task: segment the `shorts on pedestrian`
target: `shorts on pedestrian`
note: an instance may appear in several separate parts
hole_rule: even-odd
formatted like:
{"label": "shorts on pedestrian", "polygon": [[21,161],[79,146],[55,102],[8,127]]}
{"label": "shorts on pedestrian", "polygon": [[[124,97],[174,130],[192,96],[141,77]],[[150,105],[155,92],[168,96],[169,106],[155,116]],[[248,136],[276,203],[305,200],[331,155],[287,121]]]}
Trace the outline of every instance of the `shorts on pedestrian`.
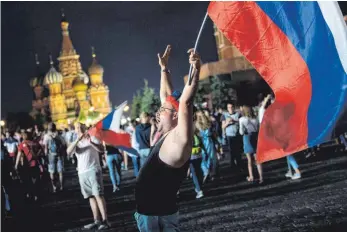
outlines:
{"label": "shorts on pedestrian", "polygon": [[48,165],[48,169],[49,173],[53,174],[57,172],[59,173],[63,172],[63,168],[64,166],[63,162],[63,158],[59,156],[49,155],[48,156],[49,161]]}
{"label": "shorts on pedestrian", "polygon": [[104,192],[103,182],[101,170],[91,170],[86,172],[78,174],[79,178],[80,188],[81,186],[81,192],[84,198],[87,199],[94,196],[102,196]]}

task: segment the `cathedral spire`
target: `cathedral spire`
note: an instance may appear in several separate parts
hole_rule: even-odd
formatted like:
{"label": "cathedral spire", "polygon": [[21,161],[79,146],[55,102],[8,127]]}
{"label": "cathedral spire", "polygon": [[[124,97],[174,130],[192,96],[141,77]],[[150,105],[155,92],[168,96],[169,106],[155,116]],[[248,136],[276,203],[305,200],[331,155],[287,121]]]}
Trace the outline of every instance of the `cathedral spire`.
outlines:
{"label": "cathedral spire", "polygon": [[38,67],[40,63],[38,58],[38,54],[36,52],[35,55],[35,62]]}
{"label": "cathedral spire", "polygon": [[49,54],[49,58],[51,67],[53,67],[53,63],[54,65],[53,61],[52,56],[53,55]]}
{"label": "cathedral spire", "polygon": [[67,20],[63,8],[61,11],[62,13],[61,26],[63,38],[62,41],[62,48],[60,54],[62,56],[75,55],[76,53],[69,35],[69,23]]}
{"label": "cathedral spire", "polygon": [[92,45],[91,49],[92,51],[92,56],[95,60],[96,54],[95,53],[95,49]]}

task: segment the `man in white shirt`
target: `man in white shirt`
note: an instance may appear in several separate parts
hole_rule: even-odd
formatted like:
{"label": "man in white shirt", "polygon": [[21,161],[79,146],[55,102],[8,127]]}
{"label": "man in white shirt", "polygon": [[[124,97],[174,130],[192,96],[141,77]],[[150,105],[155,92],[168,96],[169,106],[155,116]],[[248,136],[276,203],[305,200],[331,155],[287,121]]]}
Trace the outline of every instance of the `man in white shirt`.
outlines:
{"label": "man in white shirt", "polygon": [[[89,230],[91,229],[98,228],[98,230],[106,229],[110,227],[110,226],[107,220],[106,202],[103,196],[103,186],[102,171],[100,163],[99,154],[104,149],[102,143],[96,138],[88,134],[86,126],[79,123],[75,123],[75,128],[78,138],[76,141],[70,144],[67,150],[68,155],[76,154],[78,166],[78,176],[82,194],[85,199],[89,199],[90,205],[93,213],[94,221],[93,223],[84,226],[84,228]],[[100,213],[101,215],[102,222],[100,219]]]}

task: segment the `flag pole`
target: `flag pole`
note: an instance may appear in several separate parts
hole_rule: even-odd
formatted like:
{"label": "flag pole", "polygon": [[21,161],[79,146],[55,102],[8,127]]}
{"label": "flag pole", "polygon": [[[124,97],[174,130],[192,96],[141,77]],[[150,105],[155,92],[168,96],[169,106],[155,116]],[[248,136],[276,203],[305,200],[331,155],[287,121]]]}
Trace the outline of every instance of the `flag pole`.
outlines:
{"label": "flag pole", "polygon": [[[206,22],[208,16],[208,12],[206,12],[206,13],[201,26],[196,40],[194,48],[194,51],[195,53],[200,39],[201,34]],[[191,85],[192,78],[191,73],[192,75],[192,65],[190,65],[190,67],[188,77],[188,85]]]}

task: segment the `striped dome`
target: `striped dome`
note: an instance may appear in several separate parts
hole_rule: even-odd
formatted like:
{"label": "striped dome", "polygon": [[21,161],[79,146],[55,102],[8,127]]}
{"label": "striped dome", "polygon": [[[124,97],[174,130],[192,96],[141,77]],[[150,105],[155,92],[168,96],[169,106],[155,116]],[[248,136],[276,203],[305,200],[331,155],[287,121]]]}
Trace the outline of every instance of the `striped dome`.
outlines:
{"label": "striped dome", "polygon": [[63,80],[63,76],[57,71],[56,70],[53,66],[53,64],[50,69],[46,75],[45,76],[44,80],[44,84],[47,85],[58,83],[61,83]]}

